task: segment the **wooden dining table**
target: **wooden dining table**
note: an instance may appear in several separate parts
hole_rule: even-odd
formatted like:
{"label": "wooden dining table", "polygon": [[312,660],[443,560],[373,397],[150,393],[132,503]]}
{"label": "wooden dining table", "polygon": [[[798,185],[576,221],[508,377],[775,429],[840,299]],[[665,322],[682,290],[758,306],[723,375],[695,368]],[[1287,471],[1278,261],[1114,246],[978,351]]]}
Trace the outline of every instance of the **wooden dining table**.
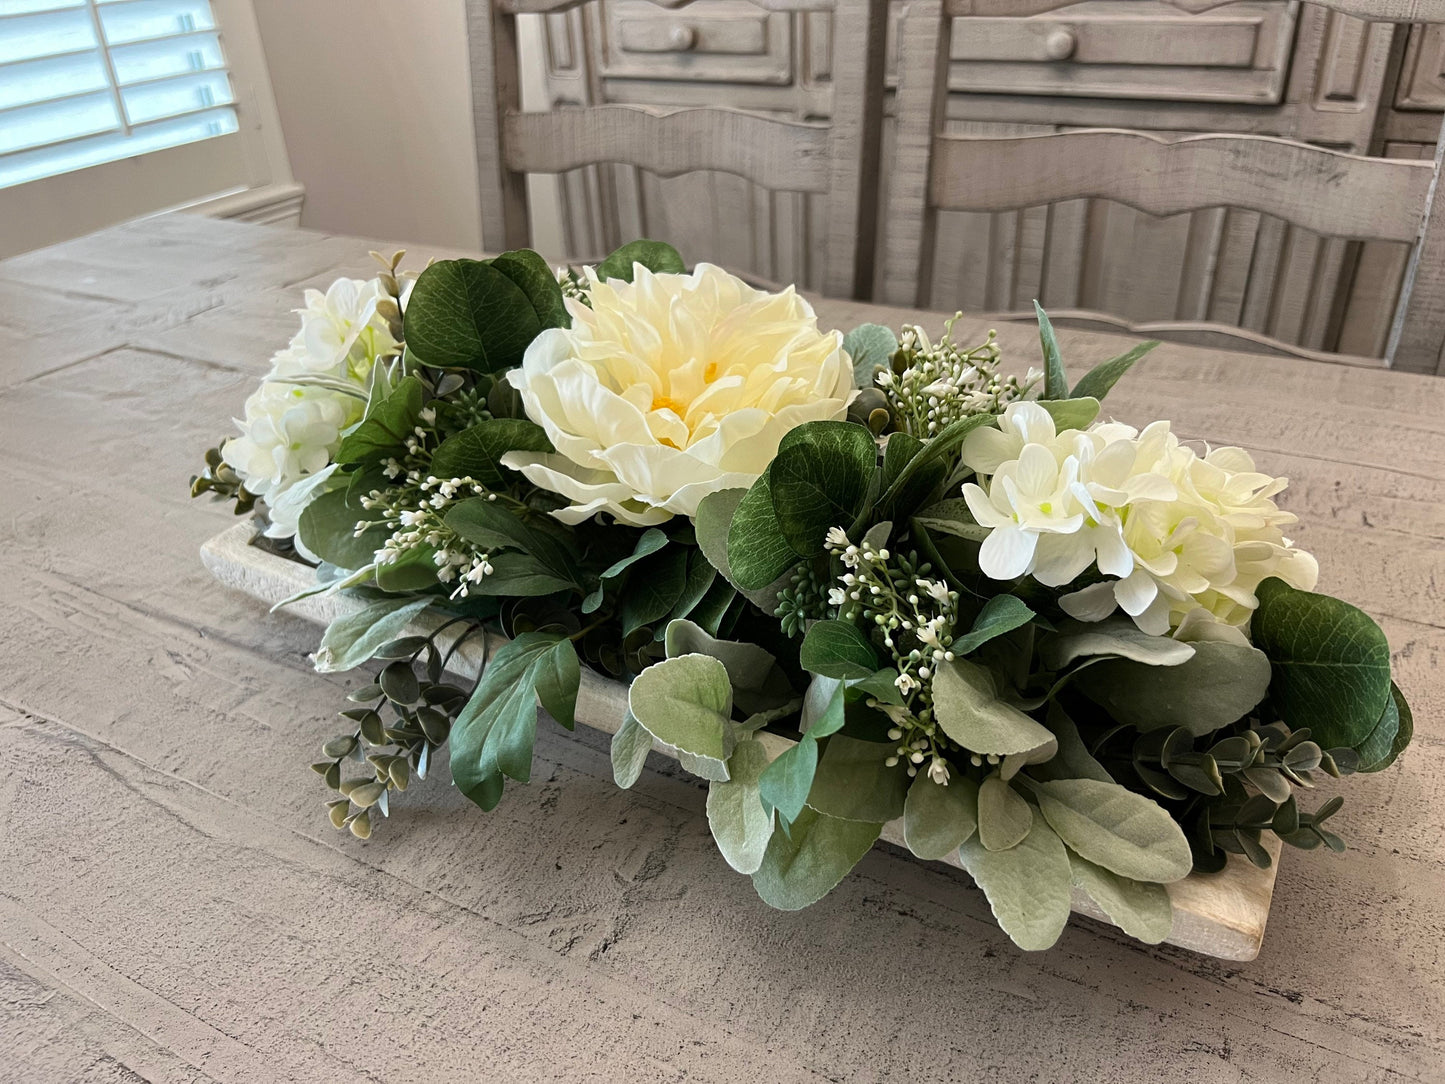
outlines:
{"label": "wooden dining table", "polygon": [[[175,214],[129,224],[0,263],[0,1052],[0,1080],[42,1084],[84,1081],[799,1081],[1377,1082],[1445,1081],[1445,379],[1165,344],[1114,391],[1106,411],[1132,424],[1169,417],[1183,436],[1242,446],[1291,483],[1281,502],[1300,517],[1294,539],[1320,558],[1322,588],[1367,609],[1388,633],[1398,682],[1414,707],[1415,744],[1384,773],[1322,783],[1306,808],[1340,792],[1347,853],[1284,851],[1262,954],[1247,964],[1132,942],[1117,930],[1076,916],[1053,950],[1025,954],[1000,932],[966,876],[880,846],[824,901],[800,913],[772,912],[722,860],[709,836],[701,782],[658,760],[629,792],[614,786],[605,737],[542,726],[533,777],[485,814],[450,786],[444,766],[405,794],[367,842],[329,827],[322,786],[309,769],[358,675],[313,673],[317,627],[220,587],[198,562],[198,546],[234,521],[227,507],[188,498],[188,481],[292,332],[302,289],[375,272],[371,241]],[[943,316],[820,299],[820,322],[845,329],[866,320],[939,329]],[[1061,331],[1064,360],[1078,372],[1128,345],[1116,336]],[[1039,360],[1033,329],[1000,324],[1000,343],[1020,367]],[[406,263],[417,268],[441,250],[414,245]],[[988,321],[968,316],[957,334],[982,335]]]}

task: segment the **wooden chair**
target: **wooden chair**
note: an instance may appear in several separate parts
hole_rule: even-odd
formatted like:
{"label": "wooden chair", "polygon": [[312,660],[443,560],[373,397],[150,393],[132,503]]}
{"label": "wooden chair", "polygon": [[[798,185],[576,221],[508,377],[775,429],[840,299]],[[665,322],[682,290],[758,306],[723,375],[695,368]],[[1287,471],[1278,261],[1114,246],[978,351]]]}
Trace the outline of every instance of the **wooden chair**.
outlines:
{"label": "wooden chair", "polygon": [[[517,15],[560,13],[590,0],[467,0],[474,117],[481,184],[483,245],[489,252],[529,245],[526,176],[531,173],[556,174],[590,165],[621,162],[666,177],[707,169],[735,174],[770,190],[821,194],[826,201],[823,292],[831,297],[866,297],[873,279],[886,0],[750,0],[755,6],[771,11],[831,11],[833,50],[831,123],[811,123],[722,108],[661,109],[619,104],[556,108],[547,112],[521,112]],[[651,0],[663,8],[683,7],[692,0]]]}
{"label": "wooden chair", "polygon": [[[1445,139],[1441,139],[1434,162],[1362,157],[1277,137],[1206,135],[1168,141],[1136,130],[1090,129],[1043,135],[983,138],[947,134],[944,130],[950,36],[954,17],[1031,15],[1061,8],[1076,0],[908,0],[898,31],[897,143],[889,168],[891,192],[886,212],[882,284],[883,301],[896,304],[928,305],[937,211],[998,212],[1085,198],[1112,199],[1157,217],[1218,207],[1237,207],[1268,214],[1319,234],[1353,240],[1388,240],[1412,246],[1383,364],[1419,372],[1441,372],[1445,339],[1445,193],[1436,185]],[[1339,360],[1363,360],[1305,350],[1245,330],[1215,323],[1131,325],[1100,313],[1059,313],[1061,322],[1121,328],[1239,349]],[[1445,0],[1311,0],[1321,6],[1369,20],[1445,22]],[[1227,0],[1171,0],[1176,7],[1196,12],[1219,6]]]}

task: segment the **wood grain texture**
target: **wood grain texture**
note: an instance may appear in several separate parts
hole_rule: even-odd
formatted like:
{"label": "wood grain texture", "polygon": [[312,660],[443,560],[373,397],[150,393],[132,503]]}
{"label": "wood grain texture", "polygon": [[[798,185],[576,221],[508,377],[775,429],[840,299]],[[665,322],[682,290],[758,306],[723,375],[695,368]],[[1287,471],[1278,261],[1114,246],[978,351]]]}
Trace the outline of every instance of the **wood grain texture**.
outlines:
{"label": "wood grain texture", "polygon": [[770,188],[810,192],[828,191],[830,130],[828,125],[784,121],[731,109],[689,109],[669,111],[632,106],[606,105],[583,108],[558,108],[545,113],[509,113],[504,120],[503,143],[507,168],[518,173],[558,173],[601,161],[635,165],[667,178],[702,169],[730,172]]}
{"label": "wood grain texture", "polygon": [[1099,129],[1000,139],[939,135],[933,144],[929,199],[935,206],[954,210],[995,211],[1089,197],[1105,198],[1160,216],[1223,206],[1240,207],[1267,214],[1331,237],[1415,242],[1434,173],[1433,163],[1369,158],[1259,135],[1204,135],[1172,140],[1132,130]]}
{"label": "wood grain texture", "polygon": [[[1241,1081],[1437,1082],[1445,1056],[1445,596],[1445,380],[1410,374],[1164,344],[1109,396],[1108,413],[1133,424],[1170,416],[1182,437],[1247,446],[1265,470],[1291,477],[1282,502],[1302,518],[1293,536],[1321,560],[1323,587],[1380,619],[1417,722],[1416,745],[1387,773],[1321,785],[1310,806],[1340,792],[1346,855],[1287,853],[1259,959],[1230,965],[1169,947],[1148,949],[1081,917],[1048,954],[1022,954],[996,929],[981,894],[947,871],[877,848],[829,898],[802,914],[770,912],[716,854],[703,813],[704,792],[659,757],[630,792],[615,788],[604,740],[542,727],[533,779],[484,815],[439,778],[411,789],[367,844],[331,830],[308,761],[341,724],[333,715],[364,675],[315,675],[316,626],[225,591],[195,559],[203,541],[234,521],[224,508],[185,498],[186,479],[292,332],[298,289],[375,271],[368,241],[178,216],[129,225],[0,264],[0,326],[23,326],[0,354],[0,552],[0,724],[8,756],[0,791],[0,1080],[35,1084],[83,1081],[430,1081],[487,1075],[505,1081],[1107,1081],[1111,1084],[1223,1084]],[[820,299],[824,325],[915,320],[936,331],[939,315]],[[1122,351],[1122,337],[1067,329],[1058,334],[1071,372]],[[1012,365],[1038,363],[1036,332],[1003,324],[999,340]],[[38,294],[58,299],[56,319],[36,319],[27,307]],[[956,333],[981,337],[989,321],[968,315]]]}
{"label": "wood grain texture", "polygon": [[[1227,868],[1217,875],[1197,875],[1168,886],[1173,910],[1173,928],[1166,942],[1212,957],[1235,961],[1255,960],[1261,948],[1277,873],[1281,843],[1271,835],[1263,843],[1276,862],[1263,871],[1239,856],[1229,856]],[[312,569],[254,547],[255,527],[242,523],[211,538],[201,548],[202,563],[224,584],[272,607],[315,585]],[[628,706],[626,685],[602,678],[585,670],[576,705],[576,722],[611,736],[621,726]],[[293,602],[286,610],[323,626],[339,617],[360,610],[364,603],[347,597],[312,597]],[[493,637],[485,648],[475,641],[464,642],[452,657],[451,670],[464,679],[476,681],[488,657],[504,642]],[[1075,887],[1071,904],[1074,911],[1110,925],[1109,918],[1086,893]],[[787,738],[761,730],[757,735],[771,761],[797,743]],[[884,825],[881,841],[906,849],[902,818]],[[442,619],[425,616],[407,628],[406,634],[430,635],[442,626]],[[449,652],[457,637],[444,633],[438,639],[440,649]],[[960,870],[964,868],[956,852],[939,862]],[[661,755],[671,755],[667,747],[654,740],[653,749]]]}

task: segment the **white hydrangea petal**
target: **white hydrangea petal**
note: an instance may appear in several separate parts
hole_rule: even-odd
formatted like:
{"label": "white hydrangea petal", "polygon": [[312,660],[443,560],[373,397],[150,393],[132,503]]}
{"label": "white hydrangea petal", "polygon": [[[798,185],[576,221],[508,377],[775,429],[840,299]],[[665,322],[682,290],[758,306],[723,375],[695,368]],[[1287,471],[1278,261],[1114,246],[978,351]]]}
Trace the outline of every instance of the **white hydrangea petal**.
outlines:
{"label": "white hydrangea petal", "polygon": [[993,530],[980,548],[980,569],[991,578],[1001,580],[1010,580],[1018,578],[1028,572],[1035,555],[1038,535],[1033,532],[1025,530],[1012,523],[1008,523]]}
{"label": "white hydrangea petal", "polygon": [[1088,622],[1102,621],[1116,611],[1117,605],[1113,582],[1100,582],[1061,597],[1059,601],[1061,608],[1070,616],[1078,620]]}

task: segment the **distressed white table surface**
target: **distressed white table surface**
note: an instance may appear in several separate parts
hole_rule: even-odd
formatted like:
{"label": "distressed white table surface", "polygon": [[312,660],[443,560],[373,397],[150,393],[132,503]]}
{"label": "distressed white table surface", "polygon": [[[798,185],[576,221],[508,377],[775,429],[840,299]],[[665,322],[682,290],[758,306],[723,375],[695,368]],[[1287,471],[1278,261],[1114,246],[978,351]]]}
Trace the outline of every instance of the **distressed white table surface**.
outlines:
{"label": "distressed white table surface", "polygon": [[[805,913],[772,913],[715,853],[694,781],[651,769],[631,793],[615,789],[602,742],[543,727],[533,782],[484,815],[439,779],[411,791],[368,844],[331,830],[307,767],[353,677],[311,673],[315,628],[221,589],[197,561],[197,546],[229,521],[223,507],[187,499],[187,478],[292,330],[298,288],[368,271],[367,241],[179,216],[131,225],[0,263],[0,729],[0,1081],[759,1081],[1445,1081],[1445,663],[1445,380],[1166,345],[1114,393],[1109,410],[1127,422],[1171,416],[1182,434],[1248,446],[1268,471],[1290,475],[1298,540],[1321,558],[1325,586],[1381,620],[1417,719],[1416,743],[1394,770],[1350,781],[1340,824],[1352,847],[1346,855],[1286,853],[1262,955],[1250,964],[1225,964],[1170,948],[1150,949],[1080,918],[1048,954],[1021,954],[994,927],[981,894],[950,872],[876,849],[832,896]],[[1065,332],[1066,359],[1080,366],[1118,351],[1120,339]],[[836,327],[909,313],[822,302],[821,318]],[[1031,330],[1012,326],[1001,337],[1013,356],[1037,358]]]}

